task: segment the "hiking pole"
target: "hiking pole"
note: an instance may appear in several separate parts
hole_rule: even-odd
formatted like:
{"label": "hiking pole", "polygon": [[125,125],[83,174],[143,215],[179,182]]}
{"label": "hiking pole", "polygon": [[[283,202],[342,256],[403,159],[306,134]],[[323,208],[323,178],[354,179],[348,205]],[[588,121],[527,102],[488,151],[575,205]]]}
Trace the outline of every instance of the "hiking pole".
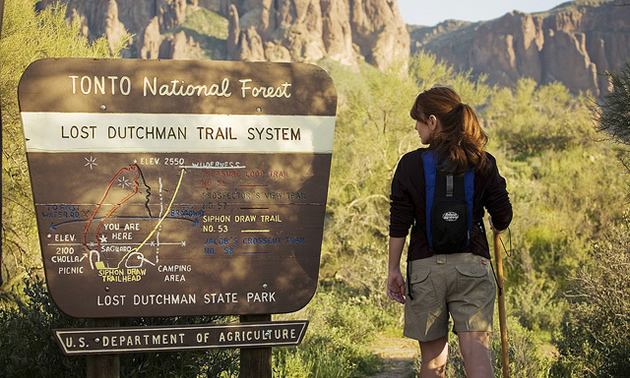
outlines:
{"label": "hiking pole", "polygon": [[501,253],[501,242],[499,234],[500,233],[494,232],[494,246],[497,269],[498,300],[500,329],[502,356],[502,360],[503,378],[510,378],[508,351],[507,326],[505,309],[504,286],[503,269]]}

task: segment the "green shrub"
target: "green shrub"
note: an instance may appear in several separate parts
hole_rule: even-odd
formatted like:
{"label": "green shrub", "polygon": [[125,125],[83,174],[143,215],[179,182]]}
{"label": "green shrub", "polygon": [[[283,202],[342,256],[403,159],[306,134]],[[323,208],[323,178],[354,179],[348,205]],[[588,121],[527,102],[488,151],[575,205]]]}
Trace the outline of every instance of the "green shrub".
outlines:
{"label": "green shrub", "polygon": [[[507,318],[508,342],[509,347],[508,352],[510,367],[511,377],[518,378],[545,378],[549,376],[549,371],[552,364],[555,360],[554,349],[552,345],[541,338],[540,334],[521,325],[518,318],[511,316]],[[498,320],[498,314],[495,318],[495,331],[491,341],[492,354],[494,361],[495,377],[502,377],[502,353]]]}
{"label": "green shrub", "polygon": [[192,39],[195,43],[199,44],[201,50],[199,58],[217,60],[224,60],[228,58],[227,51],[226,42],[228,35],[228,20],[212,11],[203,8],[199,8],[191,12],[189,11],[183,24],[177,25],[164,33],[174,35],[183,31],[188,39]]}
{"label": "green shrub", "polygon": [[0,365],[0,376],[9,377],[75,377],[85,376],[86,360],[85,356],[75,357],[64,356],[54,337],[52,329],[57,328],[63,328],[86,327],[86,321],[71,318],[60,312],[50,299],[44,288],[44,281],[36,275],[33,281],[25,280],[24,299],[16,298],[14,307],[4,303],[0,311]]}
{"label": "green shrub", "polygon": [[300,346],[287,348],[274,348],[274,377],[368,377],[375,373],[380,363],[378,358],[370,348],[378,329],[382,329],[386,323],[393,322],[384,311],[375,306],[368,299],[343,285],[343,284],[321,288],[310,303],[303,309],[296,313],[276,316],[283,319],[309,319],[309,324],[305,338]]}
{"label": "green shrub", "polygon": [[539,154],[546,150],[562,151],[570,147],[592,145],[595,141],[595,130],[592,123],[590,110],[585,99],[572,96],[566,87],[559,83],[555,83],[540,87],[531,79],[522,79],[517,82],[516,89],[504,88],[497,90],[484,113],[489,129],[505,146],[512,153],[525,156]]}
{"label": "green shrub", "polygon": [[618,174],[620,167],[615,157],[615,152],[607,141],[599,144],[583,147],[572,147],[561,151],[545,150],[536,155],[509,159],[500,149],[497,155],[501,171],[506,178],[514,211],[514,218],[511,227],[513,251],[504,261],[508,291],[507,298],[513,310],[510,314],[519,317],[522,325],[534,331],[550,334],[558,332],[564,312],[568,309],[563,292],[567,286],[569,274],[585,264],[595,264],[588,252],[592,241],[602,239],[607,225],[616,223],[621,219],[625,201],[624,189],[626,185],[624,176]]}
{"label": "green shrub", "polygon": [[[427,90],[435,86],[448,86],[453,88],[460,96],[463,102],[477,109],[485,106],[495,90],[484,83],[488,75],[482,75],[473,81],[471,77],[471,70],[459,72],[445,62],[437,59],[434,54],[422,51],[418,51],[410,60],[409,67],[409,79],[416,82],[420,91]],[[413,102],[409,102],[408,107],[410,109]]]}
{"label": "green shrub", "polygon": [[622,225],[611,227],[611,236],[600,242],[595,243],[592,252],[594,264],[587,264],[577,270],[571,281],[570,290],[566,292],[572,306],[563,319],[562,332],[557,343],[561,358],[554,368],[554,373],[563,377],[625,377],[630,370],[630,221],[627,217]]}
{"label": "green shrub", "polygon": [[[513,317],[507,317],[508,349],[508,355],[511,377],[520,378],[545,378],[549,376],[549,371],[554,360],[553,347],[540,341],[535,333],[520,325],[518,319]],[[467,376],[463,358],[459,348],[458,336],[449,331],[449,354],[446,371],[446,378],[458,378]],[[494,315],[494,331],[490,339],[490,351],[494,372],[494,376],[498,378],[502,377],[502,351],[498,313]],[[420,370],[420,356],[416,364],[416,370]],[[545,347],[551,350],[545,352]]]}

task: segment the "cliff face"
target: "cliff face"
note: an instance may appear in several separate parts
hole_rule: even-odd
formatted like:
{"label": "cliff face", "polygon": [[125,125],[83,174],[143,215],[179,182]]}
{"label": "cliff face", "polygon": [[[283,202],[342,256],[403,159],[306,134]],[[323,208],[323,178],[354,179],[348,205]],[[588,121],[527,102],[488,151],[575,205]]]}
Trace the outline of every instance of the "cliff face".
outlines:
{"label": "cliff face", "polygon": [[[364,59],[369,63],[383,69],[395,58],[408,56],[410,39],[396,0],[64,0],[68,7],[68,17],[81,20],[84,33],[92,39],[105,35],[109,41],[116,41],[123,33],[128,32],[134,35],[133,42],[124,53],[125,58],[203,58],[245,60],[311,62],[327,57],[350,66],[357,65],[357,59]],[[186,25],[190,18],[195,18],[200,11],[204,14],[215,13],[225,18],[224,30],[207,35]],[[41,8],[51,4],[56,0],[44,0],[37,5]],[[208,45],[214,45],[213,51],[208,52]]]}
{"label": "cliff face", "polygon": [[472,69],[475,74],[487,73],[489,83],[510,86],[522,77],[529,77],[540,83],[561,82],[573,92],[589,91],[596,96],[608,90],[608,82],[604,72],[618,66],[630,57],[630,2],[618,0],[597,5],[576,5],[567,3],[548,12],[533,15],[516,12],[510,13],[491,21],[472,24],[451,22],[432,28],[423,28],[412,32],[412,53],[420,49],[429,51],[457,68]]}
{"label": "cliff face", "polygon": [[[411,40],[396,0],[63,0],[68,6],[68,17],[80,20],[83,32],[92,39],[104,35],[112,42],[117,41],[126,31],[134,35],[132,43],[122,54],[128,58],[214,59],[314,62],[325,57],[353,67],[362,59],[383,70],[395,59],[421,49],[427,50],[457,68],[488,75],[488,83],[511,87],[520,77],[529,77],[542,84],[560,81],[573,92],[589,91],[596,96],[609,90],[604,72],[618,66],[630,57],[630,0],[583,2],[579,5],[569,2],[547,12],[535,14],[512,12],[492,21],[473,23],[449,20],[435,27],[412,28]],[[57,0],[42,0],[38,5],[41,9]]]}

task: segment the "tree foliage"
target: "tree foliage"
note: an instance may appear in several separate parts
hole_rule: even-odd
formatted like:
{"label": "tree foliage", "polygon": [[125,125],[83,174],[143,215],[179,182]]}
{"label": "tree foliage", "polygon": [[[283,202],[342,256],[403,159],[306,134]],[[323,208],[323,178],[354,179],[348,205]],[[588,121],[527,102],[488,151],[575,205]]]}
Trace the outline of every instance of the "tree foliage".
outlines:
{"label": "tree foliage", "polygon": [[604,100],[601,105],[601,110],[598,112],[600,129],[607,132],[611,135],[619,142],[626,145],[630,145],[630,59],[618,69],[606,72],[612,86],[612,90],[604,96]]}
{"label": "tree foliage", "polygon": [[584,99],[576,98],[569,93],[568,89],[559,83],[555,83],[540,87],[531,79],[522,79],[517,82],[515,89],[503,88],[497,91],[485,112],[489,126],[492,130],[497,139],[505,143],[505,148],[513,154],[522,155],[540,154],[546,150],[562,151],[570,147],[577,146],[585,147],[595,142],[595,131],[590,118],[590,111]]}
{"label": "tree foliage", "polygon": [[30,63],[40,58],[55,57],[78,57],[109,58],[118,56],[118,52],[126,43],[128,36],[123,37],[111,52],[105,38],[101,38],[91,43],[80,34],[80,25],[76,22],[70,25],[65,21],[66,10],[65,6],[59,5],[49,7],[39,12],[35,11],[35,0],[6,0],[4,8],[4,14],[0,44],[0,96],[2,115],[2,245],[3,249],[2,274],[6,283],[3,288],[8,289],[21,282],[27,267],[41,267],[41,263],[30,184],[30,180],[25,156],[23,132],[20,119],[17,95],[17,87],[22,74]]}
{"label": "tree foliage", "polygon": [[435,86],[448,86],[453,88],[467,104],[475,108],[483,107],[488,101],[494,90],[485,83],[487,75],[482,75],[475,80],[471,79],[472,70],[461,72],[455,70],[444,61],[439,61],[434,54],[428,53],[420,50],[410,61],[409,78],[417,83],[419,91],[427,90]]}

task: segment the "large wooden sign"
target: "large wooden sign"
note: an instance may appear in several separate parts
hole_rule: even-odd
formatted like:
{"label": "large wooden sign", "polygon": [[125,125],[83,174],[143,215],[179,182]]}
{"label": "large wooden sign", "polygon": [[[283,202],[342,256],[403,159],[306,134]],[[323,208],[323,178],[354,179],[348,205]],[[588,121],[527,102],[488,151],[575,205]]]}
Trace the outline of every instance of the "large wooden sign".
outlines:
{"label": "large wooden sign", "polygon": [[336,92],[330,76],[316,65],[298,64],[227,62],[67,59],[44,59],[29,65],[19,85],[19,98],[45,270],[50,293],[61,310],[74,317],[109,317],[284,313],[298,310],[308,302],[316,290],[336,112]]}

